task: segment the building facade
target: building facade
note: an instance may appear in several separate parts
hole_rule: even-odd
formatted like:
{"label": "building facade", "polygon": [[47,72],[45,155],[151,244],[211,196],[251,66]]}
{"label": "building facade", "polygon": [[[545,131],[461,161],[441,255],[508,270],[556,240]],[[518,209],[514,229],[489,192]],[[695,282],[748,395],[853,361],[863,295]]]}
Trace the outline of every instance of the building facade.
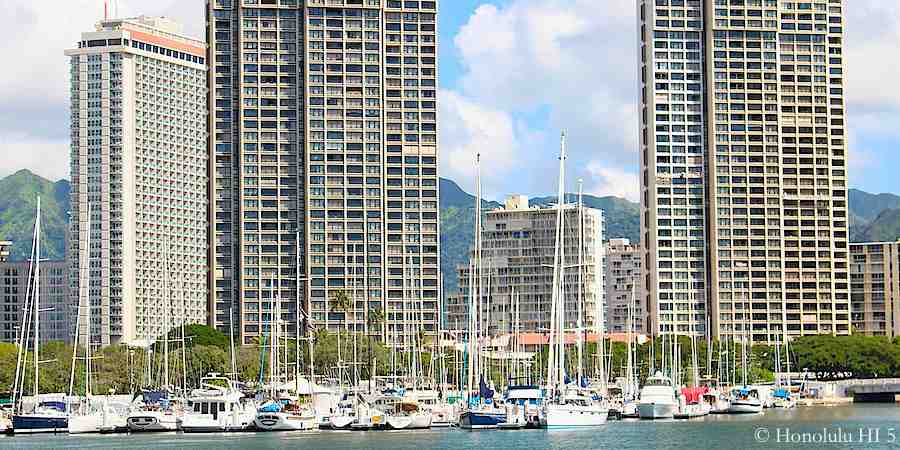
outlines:
{"label": "building facade", "polygon": [[854,243],[850,245],[851,314],[853,333],[871,336],[885,336],[892,338],[900,335],[900,242],[879,242],[875,243]]}
{"label": "building facade", "polygon": [[[290,334],[302,317],[317,329],[352,329],[383,337],[390,344],[398,345],[421,328],[433,333],[438,328],[440,305],[438,217],[437,70],[437,6],[435,1],[359,0],[286,0],[262,2],[243,0],[208,0],[210,140],[210,298],[210,321],[221,331],[232,329],[243,343],[250,343],[268,330],[275,298]],[[330,300],[341,290],[353,297],[350,311],[333,311]],[[385,324],[369,326],[370,310],[382,310]]]}
{"label": "building facade", "polygon": [[[75,48],[66,51],[71,67],[71,137],[72,215],[69,251],[72,292],[88,296],[82,314],[90,318],[91,342],[98,345],[147,343],[179,323],[207,323],[207,300],[207,124],[205,43],[182,35],[180,26],[165,18],[143,17],[100,21],[95,31],[84,33]],[[80,295],[72,295],[73,307],[78,305]],[[79,285],[81,278],[89,285],[83,292]],[[82,255],[83,246],[89,244],[87,253]],[[83,264],[89,267],[81,277]]]}
{"label": "building facade", "polygon": [[644,304],[645,296],[641,293],[642,286],[641,282],[643,253],[639,244],[633,244],[627,239],[611,239],[606,243],[605,252],[605,275],[604,279],[606,306],[606,316],[607,330],[611,333],[621,333],[629,331],[629,324],[632,332],[645,334],[647,322],[646,313],[647,309]]}
{"label": "building facade", "polygon": [[8,261],[12,250],[12,245],[13,245],[11,241],[0,241],[0,262],[4,262]]}
{"label": "building facade", "polygon": [[[69,301],[69,269],[66,261],[42,261],[40,266],[39,287],[40,310],[45,310],[40,313],[40,339],[42,343],[53,341],[71,342],[73,338],[70,319],[72,310]],[[15,343],[21,336],[22,316],[25,311],[26,301],[30,302],[32,297],[33,279],[30,269],[30,262],[0,262],[0,305],[2,305],[2,316],[0,316],[0,342]],[[33,325],[29,325],[28,336],[34,337],[31,330]]]}
{"label": "building facade", "polygon": [[[558,208],[529,207],[527,197],[515,196],[506,201],[505,207],[486,212],[483,221],[481,263],[479,279],[474,281],[480,284],[482,330],[494,336],[514,332],[517,308],[520,332],[546,333],[550,329],[553,275]],[[604,220],[602,210],[582,208],[583,225],[579,228],[579,207],[567,203],[564,213],[564,243],[566,274],[563,280],[566,299],[566,327],[578,326],[578,312],[582,310],[582,325],[592,330],[598,330],[603,320],[604,305],[603,270],[603,238]],[[460,291],[447,299],[446,318],[447,327],[452,330],[466,330],[471,294],[471,265],[457,267]],[[579,236],[584,250],[579,262]],[[476,254],[473,248],[470,255],[470,263]],[[584,269],[579,276],[578,265]]]}
{"label": "building facade", "polygon": [[646,294],[650,305],[651,333],[703,333],[709,316],[714,336],[727,339],[747,337],[755,342],[774,342],[782,335],[845,334],[850,332],[848,256],[846,125],[842,51],[844,6],[840,0],[785,1],[781,0],[643,0],[638,3],[640,23],[642,227]]}

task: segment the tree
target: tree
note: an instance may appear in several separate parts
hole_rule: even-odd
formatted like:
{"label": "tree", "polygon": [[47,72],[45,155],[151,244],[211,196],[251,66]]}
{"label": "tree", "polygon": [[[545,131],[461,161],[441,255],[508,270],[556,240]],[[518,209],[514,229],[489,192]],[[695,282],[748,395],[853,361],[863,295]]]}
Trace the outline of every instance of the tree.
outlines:
{"label": "tree", "polygon": [[[334,291],[331,298],[331,308],[332,312],[342,312],[342,321],[344,325],[344,331],[347,331],[348,323],[347,313],[352,307],[352,298],[345,290],[341,289],[340,290]],[[341,341],[341,334],[339,330],[337,343],[338,373],[339,383],[342,382]]]}
{"label": "tree", "polygon": [[[373,308],[368,310],[367,320],[369,327],[379,327],[379,337],[381,329],[385,320],[384,314],[381,308]],[[370,381],[374,379],[376,373],[373,371],[374,367],[373,361],[374,357],[372,346],[372,337],[367,335],[369,359],[369,375]]]}

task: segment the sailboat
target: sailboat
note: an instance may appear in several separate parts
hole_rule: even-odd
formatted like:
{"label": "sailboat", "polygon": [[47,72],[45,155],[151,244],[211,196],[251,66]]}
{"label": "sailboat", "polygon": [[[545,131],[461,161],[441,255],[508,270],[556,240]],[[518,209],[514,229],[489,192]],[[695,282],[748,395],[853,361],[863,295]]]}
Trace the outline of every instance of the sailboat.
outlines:
{"label": "sailboat", "polygon": [[550,349],[547,368],[549,392],[548,398],[544,403],[539,426],[546,428],[597,426],[605,424],[609,413],[609,407],[602,401],[576,387],[566,385],[565,362],[565,305],[565,248],[564,219],[566,207],[565,200],[565,171],[566,149],[565,133],[562,133],[560,148],[556,234],[551,303]]}
{"label": "sailboat", "polygon": [[485,381],[482,372],[481,337],[479,328],[482,296],[481,263],[482,228],[481,221],[481,186],[480,153],[476,158],[476,188],[474,238],[475,242],[473,255],[470,261],[469,282],[469,297],[466,360],[466,401],[465,410],[460,414],[459,423],[460,428],[469,430],[490,429],[495,429],[506,420],[506,412],[495,408],[492,400],[493,392]]}
{"label": "sailboat", "polygon": [[[12,416],[12,434],[54,432],[67,432],[69,414],[66,394],[53,394],[42,396],[39,389],[40,363],[47,362],[40,360],[40,337],[41,321],[40,313],[44,311],[40,306],[41,218],[41,200],[38,196],[32,245],[30,274],[31,282],[29,289],[31,296],[24,306],[18,349],[17,362],[13,393],[13,403],[16,410]],[[33,377],[32,398],[30,402],[24,401],[25,371],[27,363],[27,352],[29,328],[31,332],[33,356]]]}
{"label": "sailboat", "polygon": [[[171,293],[169,283],[169,268],[168,245],[166,245],[165,269],[163,278],[164,290],[166,294],[165,304],[163,310],[163,328],[166,332],[162,335],[163,343],[163,381],[158,390],[144,390],[134,398],[132,411],[127,415],[126,422],[130,432],[168,432],[180,429],[183,411],[175,406],[170,398],[169,373],[169,358],[168,345],[170,329],[170,301]],[[152,342],[148,339],[146,351],[147,359],[147,384],[151,383],[151,374],[150,370]]]}
{"label": "sailboat", "polygon": [[[255,427],[262,431],[295,431],[314,430],[318,425],[315,411],[300,403],[301,393],[299,377],[299,358],[295,363],[295,378],[293,386],[278,383],[281,378],[277,362],[280,351],[278,341],[282,331],[280,325],[280,300],[276,300],[277,296],[273,293],[272,297],[275,304],[272,308],[270,361],[269,368],[270,377],[269,384],[269,399],[259,407],[254,422]],[[312,385],[310,384],[309,395],[313,394]],[[300,330],[300,326],[298,321],[296,330]],[[273,275],[273,288],[275,285],[275,279]],[[290,387],[293,387],[293,392],[289,392]]]}
{"label": "sailboat", "polygon": [[[741,346],[741,364],[742,386],[732,390],[732,398],[729,413],[734,414],[752,414],[762,412],[763,406],[763,400],[758,389],[752,386],[748,386],[748,355],[747,351],[748,343],[752,346],[752,336],[748,334],[749,324],[749,319],[742,325]],[[746,319],[749,308],[745,308],[743,314]],[[747,293],[746,300],[749,300],[749,293]]]}
{"label": "sailboat", "polygon": [[[92,394],[92,361],[96,358],[91,357],[90,303],[88,294],[88,281],[86,277],[89,261],[88,249],[91,241],[90,231],[92,210],[89,204],[87,212],[86,230],[85,235],[80,240],[79,292],[71,373],[69,388],[69,397],[73,397],[76,368],[76,360],[84,359],[84,376],[85,396],[71,414],[68,424],[69,434],[112,432],[127,429],[125,417],[126,405],[113,405],[105,399],[94,398]],[[84,354],[82,358],[78,358],[79,337],[84,328]]]}

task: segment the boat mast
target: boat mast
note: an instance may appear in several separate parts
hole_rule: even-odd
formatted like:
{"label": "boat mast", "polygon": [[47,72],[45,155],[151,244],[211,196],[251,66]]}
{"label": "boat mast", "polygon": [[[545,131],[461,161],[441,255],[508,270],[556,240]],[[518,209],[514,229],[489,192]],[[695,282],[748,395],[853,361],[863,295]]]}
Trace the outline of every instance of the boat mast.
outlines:
{"label": "boat mast", "polygon": [[584,310],[583,302],[585,297],[583,284],[584,278],[584,261],[583,248],[584,244],[583,233],[583,216],[582,212],[583,190],[583,179],[577,179],[578,189],[577,212],[578,225],[577,229],[578,235],[577,243],[578,247],[577,258],[577,285],[576,312],[577,316],[576,321],[576,332],[577,372],[577,384],[580,388],[584,375],[583,342],[585,333],[583,320]]}
{"label": "boat mast", "polygon": [[39,332],[40,328],[39,324],[40,310],[39,296],[40,282],[41,238],[41,198],[37,197],[37,209],[35,227],[36,244],[35,245],[35,266],[33,282],[33,310],[34,318],[33,322],[34,368],[34,395],[37,396],[39,392],[39,366],[40,362],[39,351]]}
{"label": "boat mast", "polygon": [[163,327],[164,333],[163,332],[164,368],[164,389],[168,390],[169,386],[169,350],[168,346],[169,336],[169,302],[171,294],[169,282],[170,258],[170,251],[169,242],[167,238],[166,243],[166,252],[164,278],[164,289],[165,295]]}
{"label": "boat mast", "polygon": [[564,263],[563,234],[565,201],[564,197],[565,177],[565,132],[561,133],[560,147],[558,189],[556,231],[551,302],[551,322],[548,364],[548,385],[557,392],[561,390],[561,385],[565,383],[564,374],[564,337],[565,329],[563,287]]}

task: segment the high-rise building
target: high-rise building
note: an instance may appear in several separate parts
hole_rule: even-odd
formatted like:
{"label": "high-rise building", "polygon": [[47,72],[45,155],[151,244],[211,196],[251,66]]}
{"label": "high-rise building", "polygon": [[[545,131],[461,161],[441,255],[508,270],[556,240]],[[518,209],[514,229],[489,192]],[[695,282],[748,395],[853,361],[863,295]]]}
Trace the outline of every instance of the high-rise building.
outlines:
{"label": "high-rise building", "polygon": [[[207,300],[207,124],[205,43],[182,35],[180,26],[165,18],[144,17],[104,20],[97,24],[95,31],[83,33],[77,47],[64,52],[70,59],[71,91],[71,226],[69,244],[72,292],[80,293],[81,249],[88,245],[87,298],[82,314],[90,317],[91,343],[103,345],[122,343],[137,344],[154,339],[182,321],[189,323],[207,323]],[[79,295],[72,295],[73,306],[79,303]]]}
{"label": "high-rise building", "polygon": [[[70,322],[71,310],[69,299],[69,269],[66,261],[41,261],[39,281],[40,333],[39,337],[41,342],[58,341],[70,342],[73,336]],[[20,336],[26,302],[30,302],[33,297],[33,274],[31,270],[31,263],[27,261],[15,262],[0,261],[0,303],[4,312],[0,317],[0,342],[16,343]],[[33,339],[32,325],[29,325],[28,335]]]}
{"label": "high-rise building", "polygon": [[608,240],[605,250],[605,272],[604,283],[605,289],[607,330],[611,333],[628,332],[630,323],[631,331],[646,334],[646,309],[643,303],[645,298],[641,291],[642,287],[641,280],[642,271],[641,264],[643,253],[639,244],[633,244],[627,239],[618,238]]}
{"label": "high-rise building", "polygon": [[[480,313],[483,331],[495,335],[513,332],[517,319],[520,332],[545,332],[550,329],[553,275],[558,207],[529,207],[527,196],[510,196],[504,207],[486,212],[483,220],[481,263],[477,271],[480,294]],[[576,205],[568,204],[564,207],[564,245],[566,274],[563,280],[566,300],[566,325],[573,328],[578,325],[578,312],[582,311],[582,326],[595,330],[603,319],[603,240],[604,218],[601,210],[586,207],[581,209],[584,224],[579,228],[579,210]],[[457,267],[460,291],[447,299],[446,324],[452,330],[467,330],[472,281],[470,264]],[[579,244],[585,249],[579,259]],[[470,253],[470,263],[475,255],[475,248]],[[578,266],[584,268],[579,275]]]}
{"label": "high-rise building", "polygon": [[854,334],[862,334],[872,336],[885,336],[892,338],[900,335],[900,242],[877,242],[875,243],[854,243],[850,245],[851,317]]}
{"label": "high-rise building", "polygon": [[650,333],[704,333],[707,316],[711,320],[713,336],[729,339],[745,336],[755,342],[774,342],[783,335],[844,334],[850,333],[848,269],[847,172],[843,66],[843,6],[841,0],[642,0],[638,2],[640,26],[642,229],[646,293],[650,310]]}
{"label": "high-rise building", "polygon": [[[440,322],[437,153],[437,12],[436,1],[361,0],[290,0],[251,2],[232,0],[208,0],[210,115],[210,212],[211,228],[210,319],[222,331],[232,328],[242,343],[251,343],[269,328],[275,298],[290,334],[300,317],[309,317],[314,328],[336,330],[345,327],[388,338],[391,345],[413,335],[420,326],[433,333]],[[333,310],[331,299],[342,290],[354,299],[349,311]],[[372,310],[381,310],[385,324],[369,324]]]}

